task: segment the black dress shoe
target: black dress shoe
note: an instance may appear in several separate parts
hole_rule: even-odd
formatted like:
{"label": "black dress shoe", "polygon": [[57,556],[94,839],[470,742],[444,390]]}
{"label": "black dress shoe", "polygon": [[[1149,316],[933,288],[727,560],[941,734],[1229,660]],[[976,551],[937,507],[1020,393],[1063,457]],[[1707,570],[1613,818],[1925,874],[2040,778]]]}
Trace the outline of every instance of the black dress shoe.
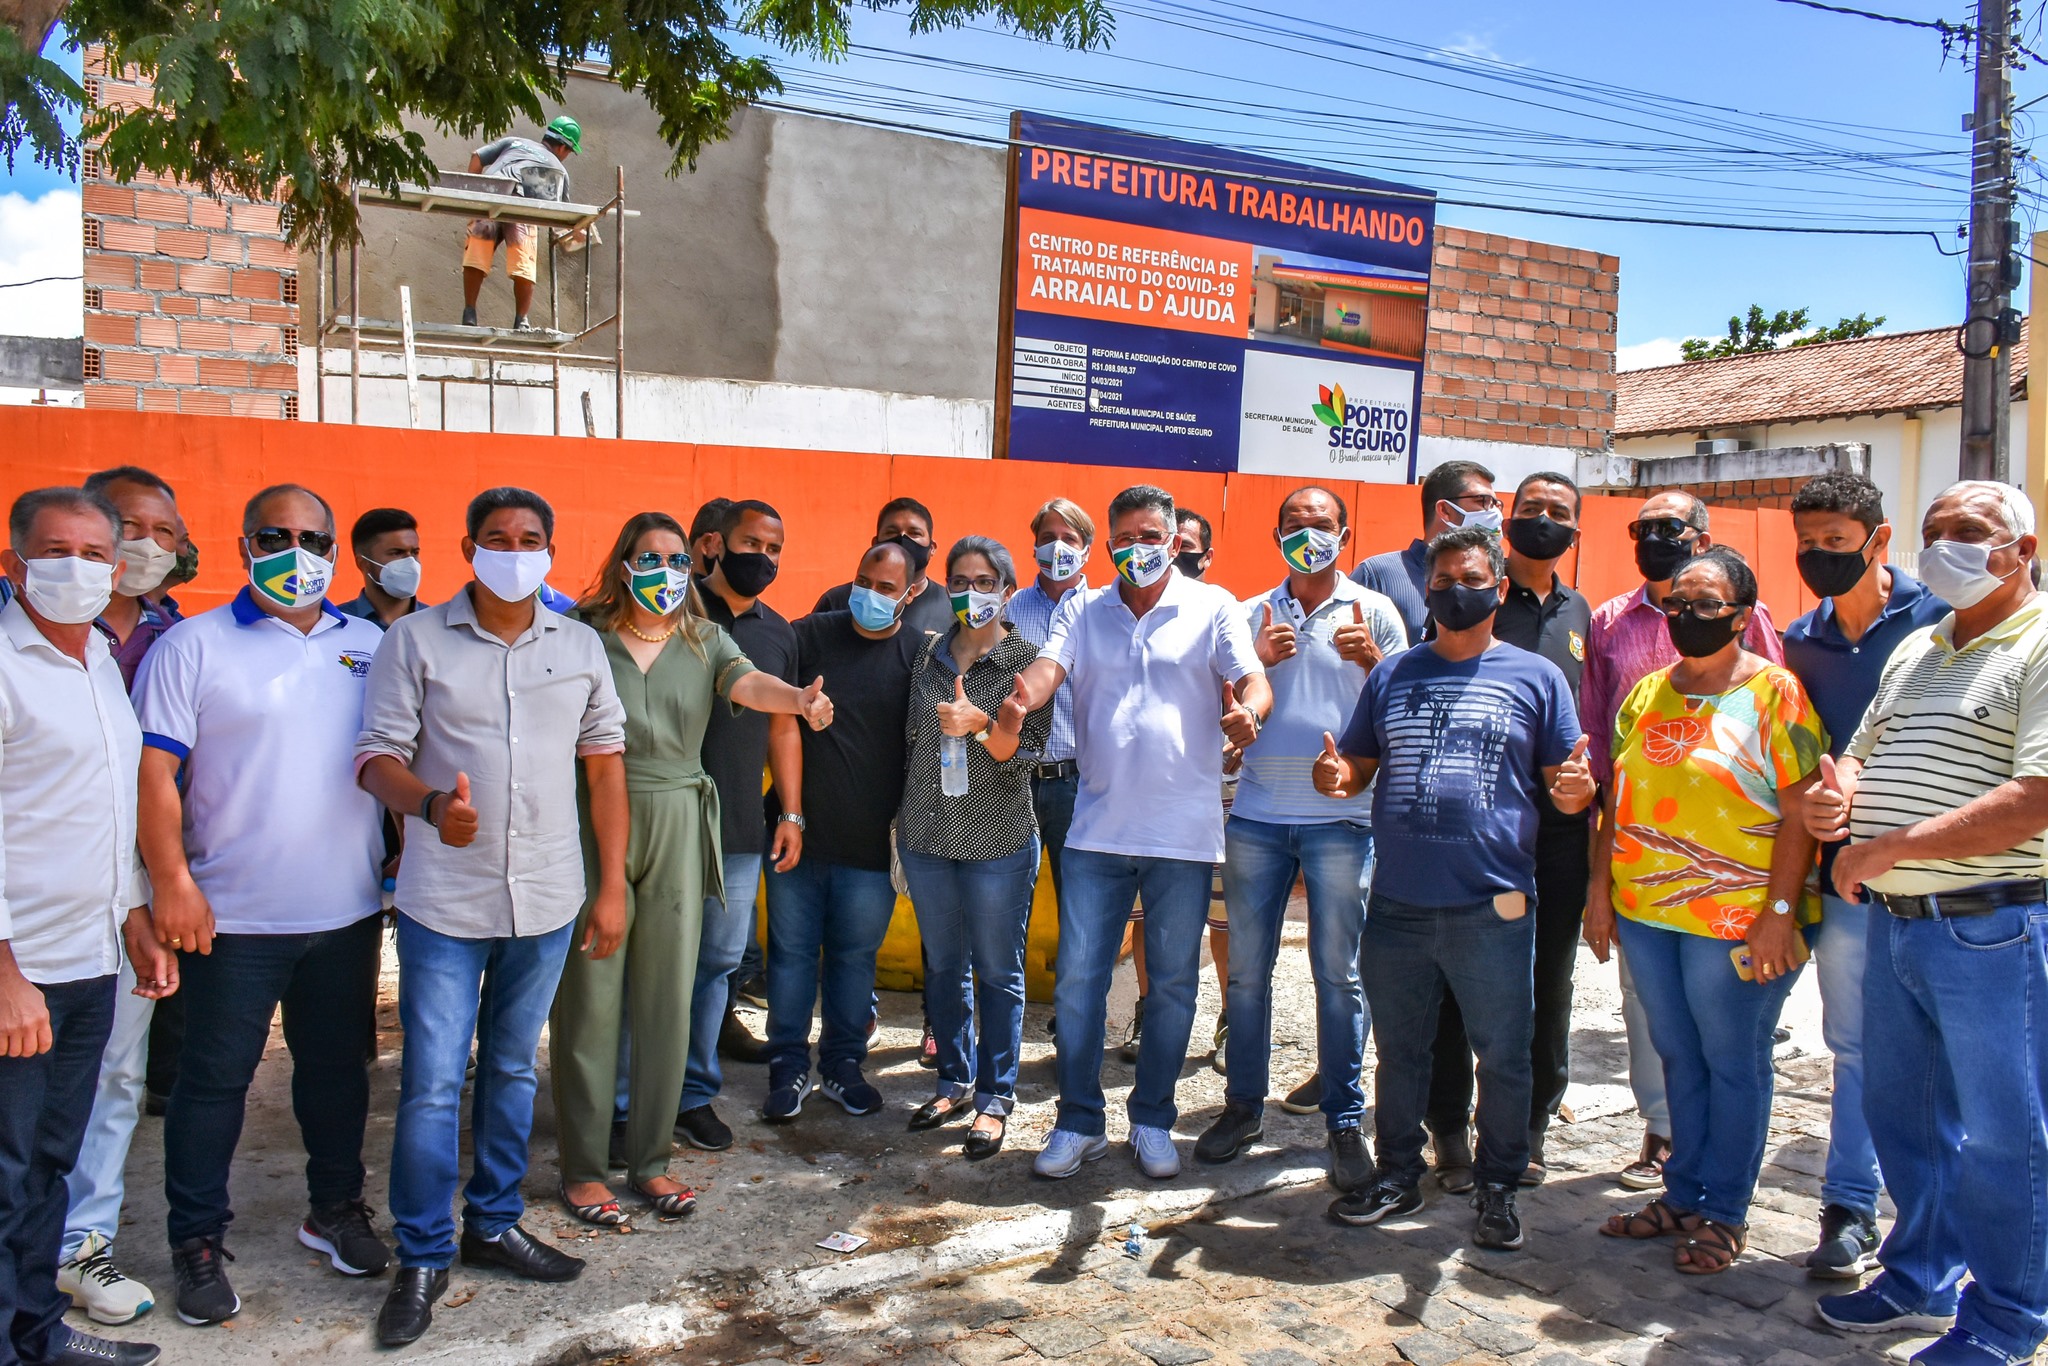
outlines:
{"label": "black dress shoe", "polygon": [[50,1342],[42,1361],[47,1366],[148,1366],[160,1356],[160,1349],[151,1343],[119,1342],[91,1335],[65,1325],[60,1325],[52,1331]]}
{"label": "black dress shoe", "polygon": [[465,1229],[460,1240],[460,1258],[464,1265],[505,1269],[530,1280],[550,1282],[566,1282],[579,1276],[585,1265],[582,1260],[565,1254],[534,1239],[516,1223],[508,1229],[494,1242]]}
{"label": "black dress shoe", "polygon": [[915,1110],[909,1120],[908,1126],[911,1131],[930,1130],[974,1114],[974,1108],[970,1100],[964,1097],[958,1098],[936,1097]]}
{"label": "black dress shoe", "polygon": [[398,1270],[388,1295],[377,1316],[376,1332],[379,1343],[386,1347],[398,1347],[412,1343],[422,1336],[431,1324],[433,1305],[446,1290],[449,1278],[447,1269],[405,1265]]}
{"label": "black dress shoe", "polygon": [[1006,1134],[1006,1123],[992,1134],[979,1129],[970,1130],[963,1145],[964,1157],[970,1161],[979,1161],[993,1156],[1002,1149]]}

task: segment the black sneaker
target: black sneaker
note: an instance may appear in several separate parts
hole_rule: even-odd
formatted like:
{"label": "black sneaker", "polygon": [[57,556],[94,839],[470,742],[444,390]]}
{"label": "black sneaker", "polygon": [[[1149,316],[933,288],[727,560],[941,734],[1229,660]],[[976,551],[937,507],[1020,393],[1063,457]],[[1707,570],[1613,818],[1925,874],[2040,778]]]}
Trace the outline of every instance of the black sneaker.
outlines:
{"label": "black sneaker", "polygon": [[1357,1192],[1371,1183],[1375,1170],[1373,1157],[1360,1127],[1353,1125],[1332,1129],[1327,1137],[1331,1159],[1330,1183],[1341,1192]]}
{"label": "black sneaker", "polygon": [[372,1211],[362,1200],[357,1199],[312,1209],[298,1230],[298,1239],[304,1245],[327,1256],[332,1266],[344,1275],[361,1277],[379,1274],[390,1264],[390,1251],[375,1234],[371,1225]]}
{"label": "black sneaker", "polygon": [[1366,1188],[1343,1195],[1331,1203],[1327,1211],[1334,1220],[1353,1225],[1373,1225],[1387,1218],[1415,1213],[1423,1207],[1423,1200],[1417,1187],[1402,1184],[1389,1177],[1381,1176]]}
{"label": "black sneaker", "polygon": [[1137,1063],[1141,1046],[1145,1009],[1145,998],[1141,995],[1137,1000],[1135,1010],[1127,1036],[1120,1049],[1120,1056],[1125,1063]]}
{"label": "black sneaker", "polygon": [[1519,1250],[1523,1245],[1523,1231],[1516,1209],[1515,1186],[1490,1182],[1479,1186],[1471,1204],[1479,1212],[1474,1231],[1474,1241],[1479,1247],[1496,1250]]}
{"label": "black sneaker", "polygon": [[733,1132],[717,1115],[708,1103],[679,1112],[674,1127],[674,1138],[702,1151],[723,1151],[732,1145],[734,1138]]}
{"label": "black sneaker", "polygon": [[781,1123],[793,1120],[800,1114],[804,1100],[813,1088],[808,1071],[771,1080],[771,1086],[760,1112],[763,1119],[771,1123]]}
{"label": "black sneaker", "polygon": [[1263,1138],[1262,1112],[1260,1108],[1241,1102],[1229,1101],[1221,1114],[1200,1137],[1194,1149],[1196,1158],[1204,1163],[1217,1164],[1229,1162]]}
{"label": "black sneaker", "polygon": [[1821,1209],[1819,1242],[1804,1263],[1813,1278],[1854,1280],[1877,1265],[1878,1231],[1873,1218],[1836,1204],[1827,1204]]}
{"label": "black sneaker", "polygon": [[1312,1074],[1278,1102],[1286,1113],[1301,1115],[1312,1114],[1320,1111],[1322,1098],[1322,1082],[1319,1071]]}
{"label": "black sneaker", "polygon": [[160,1357],[160,1350],[155,1344],[111,1340],[88,1334],[60,1323],[50,1333],[41,1360],[44,1366],[148,1366]]}
{"label": "black sneaker", "polygon": [[819,1091],[828,1099],[840,1104],[849,1115],[862,1116],[874,1113],[882,1107],[883,1099],[879,1090],[867,1082],[857,1066],[849,1063],[837,1070],[833,1076],[824,1080]]}
{"label": "black sneaker", "polygon": [[176,1285],[176,1307],[179,1318],[188,1325],[203,1326],[222,1322],[239,1312],[240,1302],[227,1277],[224,1263],[235,1259],[224,1247],[222,1237],[217,1236],[192,1238],[172,1247]]}

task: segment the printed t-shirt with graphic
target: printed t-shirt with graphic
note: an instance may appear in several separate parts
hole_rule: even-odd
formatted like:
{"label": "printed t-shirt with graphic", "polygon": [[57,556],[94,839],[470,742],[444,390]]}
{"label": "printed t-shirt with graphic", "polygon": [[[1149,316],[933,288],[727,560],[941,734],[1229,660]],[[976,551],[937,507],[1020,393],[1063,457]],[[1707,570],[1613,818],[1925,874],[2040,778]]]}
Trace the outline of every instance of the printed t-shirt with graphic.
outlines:
{"label": "printed t-shirt with graphic", "polygon": [[1542,769],[1564,764],[1581,733],[1564,674],[1545,658],[1501,642],[1479,656],[1451,661],[1425,643],[1386,661],[1370,674],[1339,747],[1347,756],[1379,760],[1372,811],[1377,861],[1373,888],[1396,901],[1423,907],[1467,907],[1511,890],[1533,896],[1539,795],[1547,787]]}
{"label": "printed t-shirt with graphic", "polygon": [[[1781,665],[1769,665],[1727,693],[1706,697],[1681,694],[1665,668],[1640,680],[1620,705],[1614,740],[1616,827],[1612,865],[1613,907],[1618,915],[1668,929],[1732,941],[1743,939],[1766,901],[1782,788],[1813,773],[1828,744],[1824,726],[1798,677]],[[1812,923],[1821,917],[1818,895],[1804,891],[1795,915],[1800,924]]]}

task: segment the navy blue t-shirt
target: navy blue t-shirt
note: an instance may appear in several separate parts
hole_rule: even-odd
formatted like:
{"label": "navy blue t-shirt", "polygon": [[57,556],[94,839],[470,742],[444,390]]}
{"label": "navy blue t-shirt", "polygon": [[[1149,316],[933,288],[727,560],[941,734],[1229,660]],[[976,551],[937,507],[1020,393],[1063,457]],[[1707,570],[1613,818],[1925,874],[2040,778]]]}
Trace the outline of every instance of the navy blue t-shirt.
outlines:
{"label": "navy blue t-shirt", "polygon": [[1533,653],[1503,643],[1465,662],[1447,660],[1430,645],[1417,646],[1385,662],[1370,674],[1339,748],[1344,755],[1379,760],[1372,815],[1377,863],[1373,889],[1397,901],[1425,907],[1470,906],[1508,890],[1534,895],[1535,846],[1545,783],[1541,770],[1565,762],[1581,733],[1569,685],[1556,665]]}

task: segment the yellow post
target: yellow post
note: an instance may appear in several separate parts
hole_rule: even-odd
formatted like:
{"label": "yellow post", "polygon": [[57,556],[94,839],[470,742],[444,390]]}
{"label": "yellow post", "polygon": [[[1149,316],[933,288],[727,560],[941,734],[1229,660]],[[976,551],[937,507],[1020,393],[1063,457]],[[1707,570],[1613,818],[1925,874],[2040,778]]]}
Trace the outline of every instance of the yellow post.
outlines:
{"label": "yellow post", "polygon": [[2044,525],[2044,517],[2048,517],[2048,401],[2039,408],[2033,403],[2031,352],[2042,336],[2042,323],[2048,320],[2048,275],[2038,263],[2048,257],[2048,230],[2032,235],[2030,253],[2033,263],[2030,273],[2029,304],[2029,360],[2026,392],[2027,401],[2025,491],[2035,511],[2037,525]]}

